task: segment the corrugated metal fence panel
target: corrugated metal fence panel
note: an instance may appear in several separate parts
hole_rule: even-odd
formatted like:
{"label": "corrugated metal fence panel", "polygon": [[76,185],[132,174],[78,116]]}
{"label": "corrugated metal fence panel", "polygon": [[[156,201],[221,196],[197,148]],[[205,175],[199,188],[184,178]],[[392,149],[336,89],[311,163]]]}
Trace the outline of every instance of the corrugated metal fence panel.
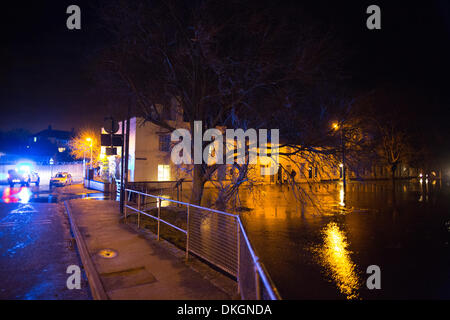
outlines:
{"label": "corrugated metal fence panel", "polygon": [[196,208],[190,206],[189,221],[189,251],[227,272],[234,276],[237,276],[238,261],[237,254],[237,220],[235,217]]}

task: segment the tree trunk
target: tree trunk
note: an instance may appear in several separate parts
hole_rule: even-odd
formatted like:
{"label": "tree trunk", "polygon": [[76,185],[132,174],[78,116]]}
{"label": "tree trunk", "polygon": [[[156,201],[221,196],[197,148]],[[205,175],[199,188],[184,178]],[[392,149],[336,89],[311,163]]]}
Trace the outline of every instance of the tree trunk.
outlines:
{"label": "tree trunk", "polygon": [[217,209],[222,211],[226,211],[226,205],[228,201],[228,195],[225,193],[228,193],[224,190],[218,192],[218,196],[216,200],[215,205]]}
{"label": "tree trunk", "polygon": [[202,168],[202,164],[194,164],[193,178],[192,191],[190,200],[190,204],[201,205],[202,195],[203,197],[204,184]]}
{"label": "tree trunk", "polygon": [[391,164],[392,179],[393,180],[395,180],[395,175],[397,167],[396,163],[395,165],[394,163],[392,166]]}
{"label": "tree trunk", "polygon": [[392,187],[394,195],[395,198],[395,194],[396,190],[395,192],[396,187],[395,178],[395,174],[397,167],[396,163],[395,165],[394,163],[391,167],[392,177]]}

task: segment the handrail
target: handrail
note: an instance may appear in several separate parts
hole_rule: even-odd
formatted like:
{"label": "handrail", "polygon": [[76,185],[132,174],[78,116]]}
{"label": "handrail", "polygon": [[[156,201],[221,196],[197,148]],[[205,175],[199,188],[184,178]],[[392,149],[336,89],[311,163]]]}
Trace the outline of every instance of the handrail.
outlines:
{"label": "handrail", "polygon": [[209,208],[203,207],[185,202],[175,200],[154,195],[148,194],[138,191],[126,188],[125,190],[131,192],[147,196],[154,198],[158,198],[162,200],[184,205],[196,208],[213,212],[226,215],[235,217],[239,217],[238,215],[229,213],[222,211]]}
{"label": "handrail", "polygon": [[187,230],[185,230],[174,225],[162,219],[159,219],[156,217],[146,213],[146,212],[139,210],[131,206],[125,205],[128,208],[140,213],[144,214],[144,215],[164,223],[184,233],[187,233]]}
{"label": "handrail", "polygon": [[242,234],[244,237],[245,241],[250,253],[251,253],[253,261],[259,272],[263,282],[268,290],[271,299],[273,300],[277,300],[281,299],[281,298],[278,292],[270,279],[266,274],[265,270],[261,265],[259,261],[259,257],[257,257],[251,244],[246,233],[240,217],[239,216],[237,217]]}
{"label": "handrail", "polygon": [[[191,232],[199,232],[195,230],[190,230],[190,225],[189,221],[190,212],[189,208],[195,208],[212,213],[223,215],[234,218],[232,221],[237,224],[238,230],[235,240],[237,245],[237,255],[221,251],[220,249],[216,249],[213,253],[209,252],[213,256],[223,254],[222,259],[238,259],[234,261],[235,265],[232,269],[228,269],[234,264],[231,261],[231,266],[227,264],[221,265],[220,261],[215,263],[206,257],[206,260],[225,271],[235,275],[238,283],[239,290],[241,290],[241,284],[244,282],[240,274],[241,253],[239,248],[240,244],[239,238],[241,233],[244,239],[245,246],[250,254],[252,267],[254,270],[254,279],[244,279],[247,281],[255,281],[256,295],[256,299],[261,299],[260,284],[260,280],[270,299],[275,300],[281,299],[279,294],[264,266],[259,260],[251,244],[239,215],[229,213],[184,202],[146,193],[128,188],[125,188],[125,202],[124,207],[154,219],[158,221],[157,237],[159,241],[159,223],[161,222],[185,234],[186,234],[186,258],[187,260],[190,252],[203,258],[197,251],[199,248],[195,249],[190,248],[190,244],[196,244],[195,240],[191,240]],[[172,224],[160,218],[161,206],[161,201],[165,201],[186,206],[187,210],[187,219],[186,230]],[[140,210],[141,202],[141,196],[157,199],[158,207],[158,216],[156,217],[144,211]],[[127,204],[128,201],[126,196],[127,192],[138,194],[138,209]],[[127,216],[127,212],[125,210],[125,220]],[[140,219],[138,214],[138,228]],[[204,248],[208,249],[208,245]],[[219,235],[213,234],[217,237]],[[203,250],[201,246],[200,250]]]}

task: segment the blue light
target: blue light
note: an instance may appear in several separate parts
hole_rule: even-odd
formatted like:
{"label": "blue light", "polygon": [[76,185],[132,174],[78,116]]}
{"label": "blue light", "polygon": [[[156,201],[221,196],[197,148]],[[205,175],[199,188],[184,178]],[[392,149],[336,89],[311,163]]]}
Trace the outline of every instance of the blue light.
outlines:
{"label": "blue light", "polygon": [[23,172],[27,173],[31,172],[31,165],[29,164],[21,164],[19,167],[19,172]]}

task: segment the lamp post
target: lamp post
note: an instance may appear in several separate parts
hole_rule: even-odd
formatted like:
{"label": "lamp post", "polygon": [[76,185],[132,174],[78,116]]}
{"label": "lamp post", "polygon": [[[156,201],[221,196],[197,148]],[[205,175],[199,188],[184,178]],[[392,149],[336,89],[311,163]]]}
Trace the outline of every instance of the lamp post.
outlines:
{"label": "lamp post", "polygon": [[85,185],[86,175],[87,177],[86,172],[86,161],[85,156],[86,150],[83,150],[83,185]]}
{"label": "lamp post", "polygon": [[[92,138],[88,137],[87,139],[86,137],[86,141],[90,143],[90,169],[92,169]],[[90,175],[89,174],[88,181],[88,188],[90,188],[90,183],[91,183],[90,179]]]}
{"label": "lamp post", "polygon": [[346,158],[345,151],[344,134],[344,130],[342,126],[341,126],[340,130],[341,140],[341,148],[342,158],[343,182],[343,189],[346,190]]}
{"label": "lamp post", "polygon": [[90,169],[92,169],[92,151],[93,147],[92,140],[90,137],[85,140],[90,143]]}
{"label": "lamp post", "polygon": [[344,134],[344,130],[343,125],[337,122],[336,122],[332,124],[332,127],[335,131],[339,130],[340,132],[341,155],[341,161],[340,167],[342,171],[342,175],[343,187],[344,191],[346,188],[346,167],[345,163],[346,163],[345,151]]}

